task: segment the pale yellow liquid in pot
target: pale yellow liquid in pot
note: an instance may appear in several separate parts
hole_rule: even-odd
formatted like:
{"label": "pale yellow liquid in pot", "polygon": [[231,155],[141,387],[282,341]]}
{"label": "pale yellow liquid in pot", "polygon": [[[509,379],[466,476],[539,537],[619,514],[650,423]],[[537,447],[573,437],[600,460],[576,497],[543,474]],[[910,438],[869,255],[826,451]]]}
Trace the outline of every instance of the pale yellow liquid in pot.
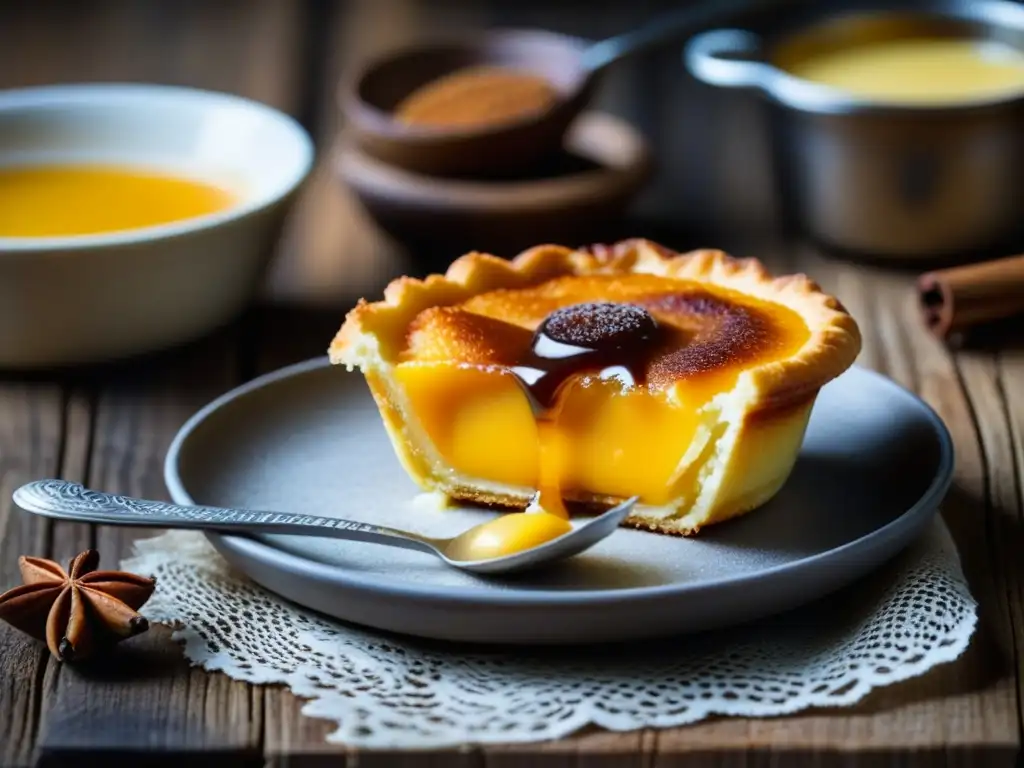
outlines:
{"label": "pale yellow liquid in pot", "polygon": [[907,38],[881,41],[835,49],[786,64],[784,69],[798,77],[842,90],[859,97],[878,101],[920,104],[961,102],[1002,97],[1024,92],[1024,52],[1003,43],[953,38]]}

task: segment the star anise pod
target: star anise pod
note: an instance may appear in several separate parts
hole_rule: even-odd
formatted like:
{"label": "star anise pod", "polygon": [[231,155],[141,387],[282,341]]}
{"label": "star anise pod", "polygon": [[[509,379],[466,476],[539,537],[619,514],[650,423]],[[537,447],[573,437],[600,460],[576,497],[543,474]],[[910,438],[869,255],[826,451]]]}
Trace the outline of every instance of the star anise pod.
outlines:
{"label": "star anise pod", "polygon": [[99,555],[94,549],[80,554],[73,559],[67,572],[56,562],[40,558],[20,557],[19,564],[24,584],[0,595],[0,618],[23,632],[46,642],[51,653],[62,661],[81,660],[104,648],[148,630],[148,621],[136,611],[149,599],[155,588],[155,580],[126,572],[98,571]]}

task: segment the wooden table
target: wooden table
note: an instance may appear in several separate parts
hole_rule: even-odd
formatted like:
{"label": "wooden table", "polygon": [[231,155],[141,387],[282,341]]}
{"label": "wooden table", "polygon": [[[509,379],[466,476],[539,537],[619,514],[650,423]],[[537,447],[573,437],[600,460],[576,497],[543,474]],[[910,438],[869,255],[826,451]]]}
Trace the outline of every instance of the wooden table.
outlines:
{"label": "wooden table", "polygon": [[[727,719],[678,729],[620,734],[589,732],[550,744],[415,754],[358,753],[323,742],[332,724],[300,716],[301,701],[280,688],[257,688],[190,668],[164,627],[128,643],[111,659],[84,666],[59,665],[40,645],[0,626],[0,766],[101,759],[230,764],[341,762],[361,765],[702,765],[1013,765],[1019,758],[1022,726],[1020,646],[1024,631],[1022,492],[1024,353],[1011,348],[951,353],[924,333],[909,297],[910,275],[830,259],[812,247],[761,231],[774,217],[758,113],[748,101],[702,95],[679,73],[674,51],[631,64],[611,79],[601,99],[643,127],[660,151],[661,171],[637,208],[633,232],[645,235],[639,220],[672,221],[669,246],[718,245],[763,258],[777,271],[805,270],[841,297],[862,325],[866,341],[860,360],[921,394],[949,424],[957,447],[956,483],[944,510],[982,610],[981,627],[965,656],[916,680],[876,692],[856,708],[766,720]],[[51,522],[19,513],[8,500],[15,486],[39,476],[61,476],[109,491],[165,498],[161,463],[169,441],[186,418],[212,397],[261,372],[321,353],[354,296],[378,291],[384,281],[413,263],[373,230],[321,164],[296,210],[262,300],[232,326],[194,344],[146,359],[59,373],[0,376],[0,590],[17,583],[16,556],[27,553],[64,560],[91,545],[113,566],[143,532]],[[49,3],[41,0],[0,9],[0,85],[112,79],[184,83],[243,93],[298,115],[326,148],[337,126],[331,96],[336,77],[369,51],[449,26],[495,23],[539,24],[594,37],[627,28],[666,3],[518,3],[392,0],[339,3],[279,0]]]}

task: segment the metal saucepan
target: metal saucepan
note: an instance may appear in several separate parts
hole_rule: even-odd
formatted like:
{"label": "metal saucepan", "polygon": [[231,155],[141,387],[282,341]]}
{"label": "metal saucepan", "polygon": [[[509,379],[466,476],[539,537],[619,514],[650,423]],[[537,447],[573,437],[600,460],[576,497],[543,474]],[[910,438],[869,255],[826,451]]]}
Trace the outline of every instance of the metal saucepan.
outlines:
{"label": "metal saucepan", "polygon": [[1003,0],[976,0],[972,2],[934,2],[910,10],[864,11],[832,16],[789,28],[787,32],[763,38],[745,29],[715,29],[690,39],[683,56],[691,74],[709,85],[758,89],[770,104],[776,171],[787,215],[817,240],[841,249],[871,255],[910,257],[969,256],[983,251],[1018,248],[1024,238],[1024,91],[1006,98],[941,105],[899,105],[876,103],[795,77],[785,70],[786,62],[838,46],[920,35],[959,35],[999,41],[1024,49],[1024,5]]}

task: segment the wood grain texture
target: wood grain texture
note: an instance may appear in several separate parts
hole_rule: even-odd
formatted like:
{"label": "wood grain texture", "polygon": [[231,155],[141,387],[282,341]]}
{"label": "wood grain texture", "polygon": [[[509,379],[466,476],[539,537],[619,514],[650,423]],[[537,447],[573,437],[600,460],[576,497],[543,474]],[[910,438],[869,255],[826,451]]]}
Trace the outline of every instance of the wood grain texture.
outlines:
{"label": "wood grain texture", "polygon": [[451,20],[445,5],[435,13],[416,0],[352,0],[344,4],[319,4],[317,22],[325,27],[321,32],[325,40],[324,57],[312,96],[319,108],[310,112],[311,124],[307,126],[318,144],[320,157],[297,204],[286,231],[282,251],[271,272],[266,295],[274,302],[335,309],[347,305],[364,293],[378,290],[392,277],[404,271],[407,256],[384,233],[375,228],[352,194],[340,186],[332,168],[332,148],[343,126],[335,95],[341,78],[350,75],[367,58],[378,51],[410,42],[420,33],[444,29]]}
{"label": "wood grain texture", "polygon": [[[254,760],[260,754],[261,692],[223,677],[191,669],[166,628],[159,628],[125,644],[117,654],[83,665],[51,665],[43,708],[45,715],[38,739],[42,761],[58,763],[85,750],[94,754],[157,751],[166,763],[214,754],[237,761]],[[163,457],[176,430],[201,405],[229,388],[237,379],[237,334],[233,329],[156,360],[144,368],[117,366],[89,372],[73,388],[66,434],[64,477],[107,491],[151,498],[167,498],[162,476]],[[152,530],[89,526],[60,522],[55,526],[53,552],[62,557],[94,545],[110,567],[129,554],[135,538],[153,536]]]}
{"label": "wood grain texture", "polygon": [[[685,728],[620,734],[588,731],[554,743],[427,752],[360,752],[324,741],[333,725],[301,715],[302,700],[279,688],[256,688],[189,668],[164,627],[130,641],[111,659],[77,667],[56,665],[42,647],[0,626],[0,766],[145,756],[145,763],[395,766],[659,766],[1008,766],[1019,761],[1022,728],[1020,654],[1024,637],[1021,479],[1024,463],[1024,350],[949,352],[921,329],[909,297],[910,275],[830,258],[811,246],[768,245],[777,218],[763,161],[767,146],[751,101],[734,95],[710,97],[678,74],[677,51],[668,51],[627,65],[609,79],[600,103],[641,125],[661,152],[662,167],[637,209],[644,219],[660,214],[669,246],[719,245],[765,259],[776,272],[804,270],[845,301],[865,330],[861,362],[922,395],[948,424],[958,452],[955,485],[943,509],[983,614],[978,634],[965,656],[920,678],[878,691],[853,708],[762,720],[720,719]],[[352,299],[376,291],[410,259],[373,228],[331,175],[329,145],[343,127],[334,104],[335,83],[369,54],[431,32],[493,23],[537,25],[592,37],[615,33],[675,4],[673,0],[628,3],[459,0],[229,0],[225,2],[90,0],[6,5],[0,10],[0,86],[101,79],[169,82],[233,91],[279,106],[302,119],[322,147],[320,161],[292,217],[261,306],[232,328],[179,351],[108,367],[28,378],[0,377],[0,589],[17,583],[16,555],[31,552],[65,560],[86,546],[98,546],[109,566],[128,553],[139,531],[51,523],[16,512],[8,501],[13,487],[33,477],[56,474],[110,490],[165,498],[160,464],[168,443],[182,422],[202,404],[245,378],[321,353]],[[636,234],[656,234],[638,223]]]}
{"label": "wood grain texture", "polygon": [[[0,380],[0,592],[21,583],[16,559],[23,554],[48,555],[50,528],[46,521],[22,514],[11,502],[11,494],[16,487],[36,477],[57,474],[60,470],[60,448],[63,431],[64,398],[60,386],[32,381]],[[39,723],[43,676],[49,654],[44,646],[20,634],[5,624],[0,624],[0,766],[22,766],[30,764]]]}
{"label": "wood grain texture", "polygon": [[[39,667],[39,675],[21,669],[1,679],[23,683],[12,687],[14,716],[6,717],[8,697],[0,697],[1,749],[5,766],[30,755],[34,741],[41,762],[60,764],[85,752],[93,758],[135,752],[178,765],[186,754],[189,762],[262,762],[262,691],[190,668],[166,629],[158,628],[126,645],[115,657],[87,665],[59,666],[38,651],[5,652],[18,639],[0,634],[0,667],[9,662]],[[129,80],[179,84],[237,93],[297,112],[300,36],[304,31],[306,5],[282,0],[212,4],[99,2],[85,4],[57,3],[7,10],[0,25],[0,79],[5,86],[86,80]],[[3,498],[9,499],[15,481],[55,473],[113,491],[163,498],[162,462],[168,443],[183,421],[204,403],[237,382],[238,333],[232,330],[153,360],[75,372],[65,378],[65,403],[56,389],[56,428],[48,429],[46,449],[61,454],[47,463],[37,456],[41,425],[36,424],[32,451],[9,452],[22,461],[4,472]],[[2,548],[5,580],[18,552],[37,552],[64,561],[86,547],[97,546],[107,565],[115,566],[141,532],[61,523],[51,527],[22,515],[5,520]],[[30,404],[0,403],[0,412],[43,420],[38,410],[48,401],[41,393]]]}

